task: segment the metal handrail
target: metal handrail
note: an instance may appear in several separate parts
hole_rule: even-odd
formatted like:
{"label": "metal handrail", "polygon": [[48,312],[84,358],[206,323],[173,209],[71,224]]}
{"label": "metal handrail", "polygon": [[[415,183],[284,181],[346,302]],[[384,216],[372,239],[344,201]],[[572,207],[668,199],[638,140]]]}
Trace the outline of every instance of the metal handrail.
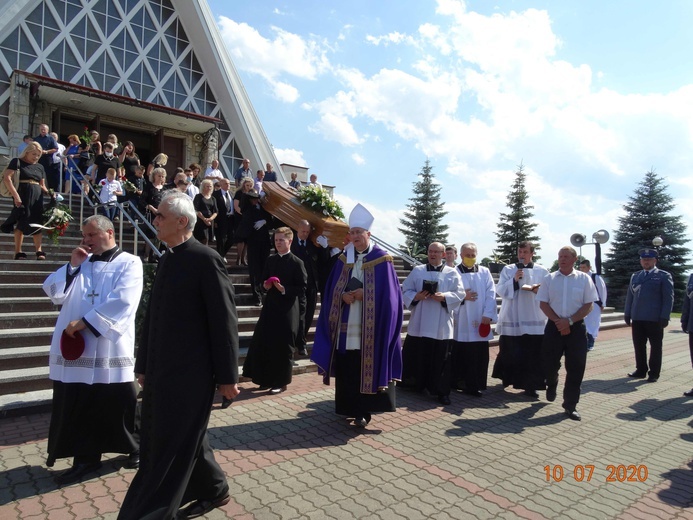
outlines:
{"label": "metal handrail", "polygon": [[375,241],[378,245],[382,247],[387,251],[396,255],[404,259],[408,263],[414,266],[422,264],[420,261],[412,257],[408,254],[404,252],[398,247],[393,246],[385,241],[371,234],[370,238]]}
{"label": "metal handrail", "polygon": [[[131,205],[128,200],[123,203],[119,202],[115,202],[115,206],[119,209],[120,214],[118,235],[119,237],[119,246],[122,250],[123,236],[123,225],[125,217],[132,224],[134,232],[134,253],[137,257],[138,241],[138,237],[141,235],[142,240],[150,246],[153,254],[160,258],[163,254],[140,227],[141,223],[145,225],[150,229],[152,233],[156,234],[156,230],[152,225],[135,206]],[[81,186],[80,209],[79,225],[81,230],[84,217],[84,201],[86,200],[89,206],[94,210],[94,214],[97,214],[99,208],[108,206],[113,207],[114,203],[95,203],[90,199],[83,183],[78,179],[73,171],[68,169],[70,177],[70,187],[68,195],[70,208],[72,205],[72,182],[76,182]],[[140,219],[140,223],[136,222],[126,210],[126,207],[135,212],[136,218]],[[76,164],[75,169],[82,175],[83,181],[87,179]],[[91,184],[89,189],[92,189]]]}

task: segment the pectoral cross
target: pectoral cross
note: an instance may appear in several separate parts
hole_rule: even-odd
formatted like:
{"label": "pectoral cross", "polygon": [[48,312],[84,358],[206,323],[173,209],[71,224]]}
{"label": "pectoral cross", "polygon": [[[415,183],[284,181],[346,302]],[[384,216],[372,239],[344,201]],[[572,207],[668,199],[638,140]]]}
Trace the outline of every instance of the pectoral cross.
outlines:
{"label": "pectoral cross", "polygon": [[95,296],[96,297],[100,295],[97,293],[95,293],[95,289],[92,289],[92,290],[91,294],[87,294],[86,296],[91,298],[91,304],[94,305]]}

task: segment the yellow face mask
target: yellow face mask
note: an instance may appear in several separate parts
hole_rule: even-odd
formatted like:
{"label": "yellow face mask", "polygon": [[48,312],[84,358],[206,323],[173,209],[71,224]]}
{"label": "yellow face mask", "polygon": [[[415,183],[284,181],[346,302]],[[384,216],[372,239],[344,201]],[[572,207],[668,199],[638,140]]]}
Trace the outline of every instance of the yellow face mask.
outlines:
{"label": "yellow face mask", "polygon": [[476,258],[463,257],[462,260],[464,266],[468,268],[473,268],[476,263]]}

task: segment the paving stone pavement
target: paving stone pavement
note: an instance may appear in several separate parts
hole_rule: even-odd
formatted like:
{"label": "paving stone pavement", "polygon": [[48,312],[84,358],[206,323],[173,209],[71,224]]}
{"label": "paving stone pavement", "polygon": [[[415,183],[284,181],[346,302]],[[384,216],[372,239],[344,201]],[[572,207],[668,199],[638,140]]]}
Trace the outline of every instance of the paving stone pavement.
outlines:
{"label": "paving stone pavement", "polygon": [[[492,379],[483,399],[453,394],[451,406],[440,407],[434,399],[400,390],[397,412],[375,416],[367,430],[360,430],[333,413],[333,387],[324,386],[317,373],[298,375],[285,393],[273,397],[246,382],[231,409],[213,409],[209,432],[216,456],[228,476],[233,498],[229,504],[206,515],[210,519],[514,519],[693,519],[693,400],[681,395],[693,385],[687,337],[672,325],[665,334],[663,375],[655,385],[625,376],[634,367],[629,328],[601,332],[595,351],[590,353],[579,409],[584,419],[580,423],[566,419],[558,401],[532,400]],[[0,519],[114,519],[135,471],[123,469],[123,456],[104,456],[104,467],[89,481],[62,488],[55,486],[52,475],[68,467],[68,460],[59,461],[52,470],[44,467],[49,415],[42,414],[0,420]],[[491,349],[492,363],[498,350]]]}

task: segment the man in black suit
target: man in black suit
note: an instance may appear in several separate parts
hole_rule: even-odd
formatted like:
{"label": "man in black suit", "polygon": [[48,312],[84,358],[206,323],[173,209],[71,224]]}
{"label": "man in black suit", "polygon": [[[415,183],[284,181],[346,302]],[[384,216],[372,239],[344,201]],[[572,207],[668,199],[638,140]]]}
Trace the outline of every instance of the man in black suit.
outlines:
{"label": "man in black suit", "polygon": [[306,337],[312,323],[316,305],[318,291],[322,292],[321,275],[324,265],[329,259],[329,251],[327,247],[327,239],[323,236],[319,236],[316,240],[321,247],[316,246],[309,238],[312,228],[308,220],[302,220],[298,226],[296,239],[291,244],[291,252],[303,261],[308,277],[306,292],[305,305],[301,307],[297,343],[299,356],[307,356],[307,341]]}
{"label": "man in black suit", "polygon": [[234,227],[233,223],[234,215],[233,196],[230,192],[230,182],[228,178],[219,179],[219,189],[214,191],[213,195],[216,199],[219,210],[218,216],[215,220],[215,231],[217,247],[218,252],[226,264],[226,255],[231,247],[233,242],[233,237]]}
{"label": "man in black suit", "polygon": [[260,197],[256,190],[251,190],[246,195],[249,203],[243,214],[241,225],[238,231],[240,237],[246,240],[248,255],[248,264],[251,286],[252,297],[254,305],[261,306],[262,302],[260,293],[263,280],[262,276],[266,260],[270,256],[271,244],[269,233],[271,227],[272,217],[260,204]]}

